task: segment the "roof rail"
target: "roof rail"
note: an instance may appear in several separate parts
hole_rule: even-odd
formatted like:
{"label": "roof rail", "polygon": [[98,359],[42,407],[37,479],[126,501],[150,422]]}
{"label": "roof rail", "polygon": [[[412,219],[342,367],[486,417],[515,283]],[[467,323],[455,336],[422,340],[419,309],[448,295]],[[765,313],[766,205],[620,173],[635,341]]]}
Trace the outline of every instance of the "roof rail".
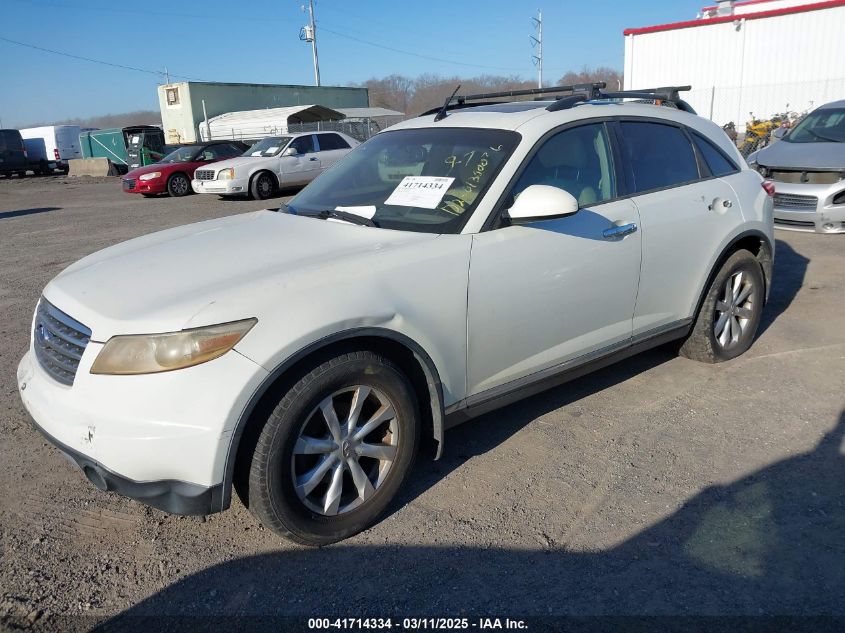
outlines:
{"label": "roof rail", "polygon": [[549,111],[555,111],[572,108],[576,104],[586,101],[632,98],[671,102],[680,110],[695,114],[695,110],[687,102],[680,98],[679,92],[692,90],[690,85],[685,86],[669,86],[654,88],[634,90],[608,91],[601,89],[593,89],[589,95],[576,95],[563,99],[559,99],[545,108]]}
{"label": "roof rail", "polygon": [[595,94],[607,86],[605,82],[555,86],[546,88],[526,89],[467,95],[456,95],[457,89],[446,101],[442,106],[424,112],[419,116],[424,116],[437,113],[436,121],[446,117],[449,110],[458,109],[471,106],[466,102],[511,97],[580,92]]}

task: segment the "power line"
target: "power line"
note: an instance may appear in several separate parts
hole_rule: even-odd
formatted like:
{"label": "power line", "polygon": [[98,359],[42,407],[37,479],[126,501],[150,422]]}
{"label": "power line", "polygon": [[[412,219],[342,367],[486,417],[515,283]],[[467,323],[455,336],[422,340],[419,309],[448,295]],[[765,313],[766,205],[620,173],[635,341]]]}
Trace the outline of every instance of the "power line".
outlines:
{"label": "power line", "polygon": [[[46,48],[26,43],[0,36],[0,40],[12,44],[40,51],[70,58],[108,66],[121,69],[128,70],[161,76],[164,76],[164,72],[160,71],[130,66],[73,54]],[[182,75],[172,74],[172,76],[195,81],[208,81]]]}
{"label": "power line", "polygon": [[493,70],[501,70],[519,72],[524,72],[526,68],[505,67],[491,66],[459,62],[407,51],[366,40],[332,30],[324,26],[325,23],[321,21],[321,29],[326,32],[341,37],[371,46],[406,55],[438,62],[460,66]]}

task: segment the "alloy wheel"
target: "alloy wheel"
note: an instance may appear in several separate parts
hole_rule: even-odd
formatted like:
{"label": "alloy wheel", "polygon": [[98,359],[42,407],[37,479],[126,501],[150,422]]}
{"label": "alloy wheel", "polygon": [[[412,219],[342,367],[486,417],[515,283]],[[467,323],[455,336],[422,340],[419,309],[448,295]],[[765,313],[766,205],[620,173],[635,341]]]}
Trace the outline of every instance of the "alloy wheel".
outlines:
{"label": "alloy wheel", "polygon": [[301,428],[294,447],[291,466],[295,490],[300,501],[310,510],[325,516],[334,516],[351,511],[370,499],[384,482],[396,456],[400,440],[399,427],[394,406],[381,391],[363,384],[341,389],[324,398],[309,415]]}
{"label": "alloy wheel", "polygon": [[751,325],[754,315],[756,295],[753,281],[750,275],[741,270],[728,277],[723,290],[723,297],[716,302],[715,319],[713,330],[717,343],[724,349],[730,349],[738,345],[742,337]]}

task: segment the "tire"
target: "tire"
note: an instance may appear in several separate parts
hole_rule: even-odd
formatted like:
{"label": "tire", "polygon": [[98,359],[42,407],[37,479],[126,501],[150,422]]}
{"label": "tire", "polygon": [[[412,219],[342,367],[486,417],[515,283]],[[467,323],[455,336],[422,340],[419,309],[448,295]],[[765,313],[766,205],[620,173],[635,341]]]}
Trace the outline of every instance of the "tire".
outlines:
{"label": "tire", "polygon": [[[412,465],[419,441],[419,415],[413,389],[401,371],[387,359],[369,351],[357,351],[339,355],[316,366],[296,383],[278,403],[260,433],[249,467],[249,507],[266,528],[297,543],[316,546],[334,543],[364,530],[375,522],[397,493]],[[357,397],[360,404],[360,418],[368,421],[353,428],[365,435],[347,434],[346,421]],[[334,411],[340,424],[332,431],[323,410]],[[378,452],[379,458],[363,455],[358,451]]]}
{"label": "tire", "polygon": [[765,293],[765,282],[761,266],[753,254],[746,250],[737,250],[727,259],[711,283],[700,309],[691,333],[680,349],[681,355],[700,362],[715,363],[736,358],[748,350],[753,341],[760,323]]}
{"label": "tire", "polygon": [[272,197],[276,190],[276,183],[274,177],[267,172],[261,172],[255,176],[254,176],[250,184],[250,194],[254,199],[263,200]]}
{"label": "tire", "polygon": [[21,178],[22,178],[26,177],[27,173],[26,171],[20,171],[16,172],[18,177]]}
{"label": "tire", "polygon": [[189,179],[183,174],[177,173],[170,176],[167,183],[167,190],[170,196],[175,197],[181,197],[191,193],[191,185]]}

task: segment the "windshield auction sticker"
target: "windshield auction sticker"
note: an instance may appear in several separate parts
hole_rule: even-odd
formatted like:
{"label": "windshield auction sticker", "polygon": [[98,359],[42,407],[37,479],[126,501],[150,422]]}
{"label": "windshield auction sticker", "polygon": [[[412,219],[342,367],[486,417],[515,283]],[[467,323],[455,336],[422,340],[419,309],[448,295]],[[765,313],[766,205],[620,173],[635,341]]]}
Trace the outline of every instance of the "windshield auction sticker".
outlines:
{"label": "windshield auction sticker", "polygon": [[435,209],[456,178],[448,177],[408,176],[403,179],[385,202],[385,204],[390,205]]}

